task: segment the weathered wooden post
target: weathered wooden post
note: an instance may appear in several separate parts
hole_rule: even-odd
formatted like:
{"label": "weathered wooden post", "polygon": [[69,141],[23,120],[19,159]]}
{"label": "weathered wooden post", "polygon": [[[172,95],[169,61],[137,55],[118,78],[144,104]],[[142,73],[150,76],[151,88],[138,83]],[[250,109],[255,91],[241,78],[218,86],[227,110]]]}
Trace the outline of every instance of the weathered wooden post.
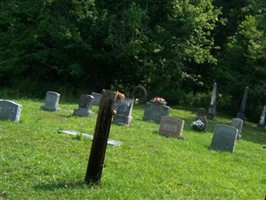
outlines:
{"label": "weathered wooden post", "polygon": [[87,170],[85,178],[85,182],[89,184],[97,184],[100,182],[102,171],[104,165],[104,161],[107,144],[109,134],[110,130],[113,113],[114,112],[113,108],[114,102],[116,98],[116,93],[111,91],[105,90],[103,90],[103,93],[101,98],[97,120],[92,144],[91,149]]}

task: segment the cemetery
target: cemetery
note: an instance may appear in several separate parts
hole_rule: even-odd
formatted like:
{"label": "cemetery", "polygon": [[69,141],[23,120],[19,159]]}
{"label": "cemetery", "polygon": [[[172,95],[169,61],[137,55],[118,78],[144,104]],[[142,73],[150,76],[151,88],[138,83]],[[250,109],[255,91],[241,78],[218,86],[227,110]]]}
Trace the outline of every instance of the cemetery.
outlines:
{"label": "cemetery", "polygon": [[[207,120],[208,114],[204,108],[169,107],[165,104],[154,104],[149,100],[144,104],[134,104],[134,100],[129,98],[115,99],[115,92],[104,90],[96,106],[93,102],[93,95],[85,94],[80,96],[78,107],[76,103],[59,102],[60,93],[52,91],[52,97],[49,101],[45,96],[44,106],[42,100],[26,100],[17,99],[0,101],[0,117],[1,159],[2,172],[1,177],[0,198],[15,199],[18,195],[23,199],[32,198],[45,199],[47,193],[51,199],[59,195],[65,199],[103,199],[107,198],[116,199],[124,198],[145,199],[152,199],[162,195],[167,199],[172,199],[176,197],[182,199],[193,199],[196,195],[207,196],[213,199],[217,194],[223,199],[262,199],[265,193],[266,175],[265,149],[266,133],[265,125],[259,118],[259,128],[256,124],[237,118],[231,118],[215,112],[215,120],[211,119]],[[190,126],[197,120],[203,121],[203,128],[199,131],[194,129]],[[10,113],[17,112],[17,117],[7,118],[11,104],[17,106]],[[150,104],[159,106],[163,110],[159,112],[157,107],[151,108]],[[113,103],[104,99],[113,98]],[[41,109],[45,106],[49,107],[54,109]],[[161,119],[156,121],[160,113]],[[105,93],[112,95],[107,98]],[[82,114],[77,115],[79,109]]]}
{"label": "cemetery", "polygon": [[266,0],[249,1],[203,0],[119,1],[73,0],[67,1],[47,0],[41,1],[31,0],[25,1],[24,0],[1,1],[0,8],[0,200],[165,200],[266,200],[266,11]]}

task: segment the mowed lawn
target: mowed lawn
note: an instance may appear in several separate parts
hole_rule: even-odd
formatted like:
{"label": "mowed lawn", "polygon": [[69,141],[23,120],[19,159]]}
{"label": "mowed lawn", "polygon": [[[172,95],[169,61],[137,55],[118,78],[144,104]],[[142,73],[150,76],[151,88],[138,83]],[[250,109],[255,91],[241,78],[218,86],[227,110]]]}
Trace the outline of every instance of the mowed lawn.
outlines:
{"label": "mowed lawn", "polygon": [[108,145],[105,157],[105,165],[99,185],[86,185],[84,181],[92,142],[90,139],[62,134],[58,134],[57,130],[73,130],[93,134],[97,117],[98,106],[93,106],[94,115],[90,117],[82,117],[72,116],[74,109],[78,107],[78,103],[59,102],[60,112],[50,112],[39,110],[44,101],[27,99],[12,99],[22,105],[20,124],[8,121],[0,121],[0,199],[12,199],[16,200],[33,199],[43,200],[52,199],[104,199],[183,199],[212,200],[216,199],[227,200],[263,200],[266,194],[266,149],[262,147],[266,144],[266,130],[258,130],[255,123],[245,122],[242,132],[242,139],[236,142],[235,153],[214,151],[210,149],[210,145],[215,124],[230,124],[233,118],[217,113],[217,121],[209,121],[208,133],[202,133],[191,130],[190,125],[195,118],[196,108],[171,108],[169,115],[186,121],[183,133],[183,140],[166,137],[158,134],[159,124],[142,120],[144,105],[135,105],[133,109],[131,126],[124,126],[112,124],[109,138],[114,140],[121,141],[122,145],[118,147]]}

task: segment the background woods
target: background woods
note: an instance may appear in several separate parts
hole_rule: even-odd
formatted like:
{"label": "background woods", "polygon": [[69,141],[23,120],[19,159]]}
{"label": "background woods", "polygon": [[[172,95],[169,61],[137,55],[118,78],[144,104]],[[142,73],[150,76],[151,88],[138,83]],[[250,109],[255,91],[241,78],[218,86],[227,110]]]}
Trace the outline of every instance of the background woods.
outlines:
{"label": "background woods", "polygon": [[120,90],[129,95],[133,85],[144,84],[147,88],[150,96],[159,95],[167,99],[168,103],[174,105],[208,105],[213,82],[217,82],[218,90],[218,104],[217,109],[226,107],[228,112],[237,113],[244,89],[247,85],[250,89],[247,111],[252,120],[257,120],[266,99],[266,47],[265,26],[266,16],[265,12],[266,4],[263,0],[254,1],[248,0],[234,1],[216,0],[159,0],[155,1],[143,0],[122,1],[94,0],[83,1],[79,0],[43,0],[39,1],[3,0],[0,5],[0,80],[2,96],[11,95],[41,97],[48,90],[56,90],[66,96],[76,95],[93,91],[101,91],[102,88]]}

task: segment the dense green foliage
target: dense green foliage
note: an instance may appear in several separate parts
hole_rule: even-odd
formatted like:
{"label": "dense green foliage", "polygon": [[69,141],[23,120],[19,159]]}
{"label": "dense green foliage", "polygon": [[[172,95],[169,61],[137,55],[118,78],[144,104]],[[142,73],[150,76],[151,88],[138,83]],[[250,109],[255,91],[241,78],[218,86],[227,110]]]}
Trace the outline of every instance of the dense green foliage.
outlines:
{"label": "dense green foliage", "polygon": [[251,0],[159,0],[155,1],[145,0],[118,1],[98,0],[70,0],[66,1],[58,0],[23,1],[19,0],[2,0],[0,6],[0,82],[2,87],[11,89],[6,89],[4,94],[9,95],[15,93],[20,96],[42,97],[46,90],[55,90],[64,95],[77,95],[94,91],[100,92],[102,88],[118,90],[130,94],[133,86],[141,84],[146,86],[150,96],[159,95],[165,97],[170,104],[194,104],[198,102],[206,107],[206,98],[201,98],[208,96],[214,82],[218,84],[218,92],[221,96],[218,108],[226,108],[233,113],[237,112],[243,91],[247,85],[251,89],[249,97],[248,110],[250,117],[257,120],[266,99],[266,45],[265,26],[266,16],[265,12],[266,6],[264,0],[255,1]]}
{"label": "dense green foliage", "polygon": [[230,124],[231,119],[218,113],[216,121],[209,121],[208,132],[204,133],[194,131],[189,127],[195,117],[196,109],[172,108],[169,115],[185,120],[185,124],[183,134],[184,140],[168,138],[158,133],[159,128],[158,124],[141,120],[144,111],[143,106],[134,106],[132,116],[132,126],[111,125],[110,138],[123,143],[120,147],[108,146],[105,156],[105,164],[99,186],[88,187],[84,182],[92,142],[88,139],[81,137],[76,137],[57,133],[57,130],[73,130],[93,134],[97,118],[98,106],[91,107],[95,114],[90,117],[80,117],[72,116],[73,110],[77,108],[77,104],[72,104],[61,102],[59,112],[49,112],[38,109],[44,101],[29,99],[12,99],[23,106],[20,123],[5,121],[0,121],[0,138],[1,142],[0,149],[0,199],[7,200],[27,199],[32,200],[79,200],[83,199],[92,200],[97,199],[101,200],[146,199],[166,199],[189,200],[193,199],[206,200],[230,200],[234,199],[255,200],[264,200],[266,184],[265,151],[261,146],[266,144],[266,132],[256,128],[256,124],[246,122],[242,130],[242,139],[236,143],[234,153],[214,151],[209,149],[215,124]]}

